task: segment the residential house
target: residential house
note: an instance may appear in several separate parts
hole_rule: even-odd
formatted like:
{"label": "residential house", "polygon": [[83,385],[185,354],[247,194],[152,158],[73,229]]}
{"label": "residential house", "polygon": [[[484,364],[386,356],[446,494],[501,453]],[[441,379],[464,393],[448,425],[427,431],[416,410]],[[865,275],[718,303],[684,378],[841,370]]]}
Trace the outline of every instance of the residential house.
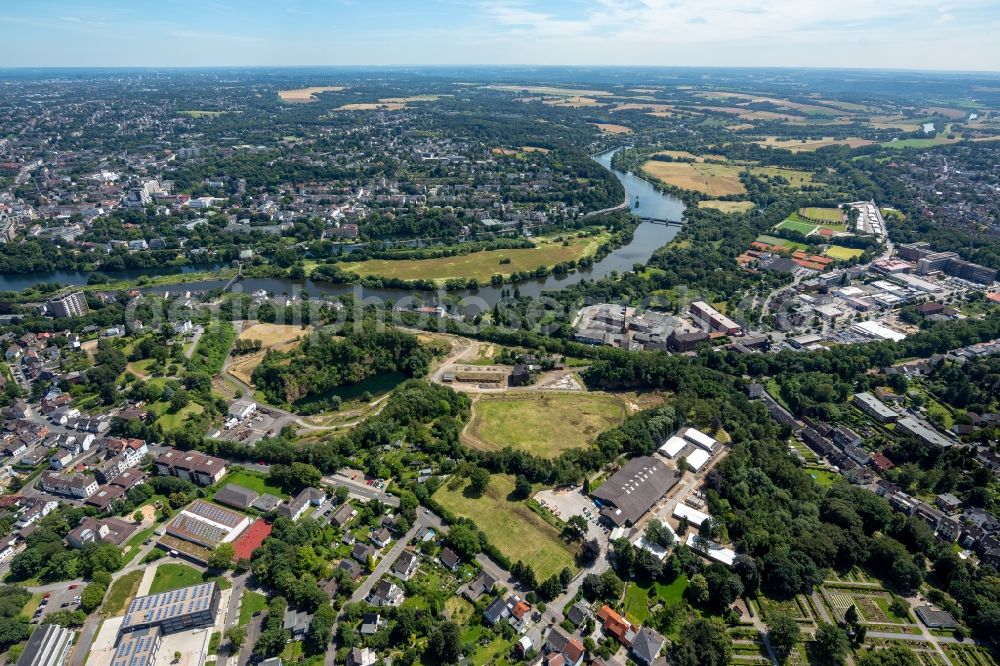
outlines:
{"label": "residential house", "polygon": [[368,648],[361,648],[355,647],[349,652],[347,660],[347,666],[375,666],[378,661],[378,658],[375,652]]}
{"label": "residential house", "polygon": [[626,647],[631,646],[637,632],[635,627],[623,617],[615,611],[609,605],[604,605],[598,613],[597,618],[602,624],[602,629],[605,634],[613,637],[621,644]]}
{"label": "residential house", "polygon": [[159,474],[177,476],[191,481],[199,485],[206,486],[214,484],[221,480],[227,471],[227,462],[223,459],[191,451],[184,452],[174,449],[167,449],[156,458],[155,463]]}
{"label": "residential house", "polygon": [[93,477],[85,476],[78,474],[64,475],[53,472],[45,472],[40,476],[39,487],[46,492],[81,499],[87,498],[98,490],[99,484]]}
{"label": "residential house", "polygon": [[357,511],[349,502],[345,502],[333,513],[330,519],[330,523],[336,527],[341,528],[357,516]]}
{"label": "residential house", "polygon": [[652,666],[657,660],[661,651],[664,646],[666,641],[664,637],[653,629],[644,626],[637,633],[631,645],[631,650],[637,661],[648,666]]}
{"label": "residential house", "polygon": [[380,607],[399,606],[403,601],[405,596],[401,588],[391,581],[383,579],[377,583],[370,593],[367,600],[369,604]]}
{"label": "residential house", "polygon": [[404,581],[409,579],[416,570],[419,564],[419,557],[413,552],[406,549],[396,560],[392,566],[392,572]]}
{"label": "residential house", "polygon": [[362,574],[362,569],[360,564],[356,561],[352,559],[344,559],[338,564],[337,568],[346,572],[349,578],[353,581],[358,580]]}
{"label": "residential house", "polygon": [[298,520],[306,511],[311,506],[318,506],[324,502],[326,496],[323,491],[310,487],[302,490],[298,495],[279,507],[279,512],[293,521]]}
{"label": "residential house", "polygon": [[566,633],[562,628],[557,625],[552,628],[546,639],[543,648],[546,653],[552,655],[562,655],[564,666],[580,666],[586,653],[583,645],[579,639]]}
{"label": "residential house", "polygon": [[115,518],[96,519],[91,517],[84,517],[76,528],[69,532],[66,537],[67,543],[73,548],[83,548],[85,544],[100,541],[112,543],[117,546],[121,546],[125,541],[135,533],[138,528],[136,524]]}
{"label": "residential house", "polygon": [[489,604],[484,610],[484,619],[489,626],[494,626],[502,619],[509,617],[509,608],[506,600],[499,596]]}
{"label": "residential house", "polygon": [[351,557],[360,564],[366,564],[371,559],[375,559],[379,553],[366,544],[359,542],[354,545],[351,553]]}
{"label": "residential house", "polygon": [[441,552],[439,556],[440,563],[451,571],[456,571],[461,564],[461,559],[456,553],[446,546]]}
{"label": "residential house", "polygon": [[388,545],[392,539],[389,529],[383,528],[371,534],[371,541],[380,549]]}

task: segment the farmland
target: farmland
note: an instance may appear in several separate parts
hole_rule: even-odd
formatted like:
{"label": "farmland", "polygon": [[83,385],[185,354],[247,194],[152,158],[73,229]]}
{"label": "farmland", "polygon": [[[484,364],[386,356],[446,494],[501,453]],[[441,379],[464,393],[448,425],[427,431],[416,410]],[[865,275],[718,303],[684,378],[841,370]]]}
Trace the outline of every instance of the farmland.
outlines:
{"label": "farmland", "polygon": [[562,541],[556,528],[546,522],[523,502],[512,502],[507,499],[514,487],[514,477],[507,475],[494,474],[484,495],[478,498],[469,497],[464,492],[466,483],[460,479],[458,488],[449,483],[439,488],[434,497],[441,505],[457,515],[469,518],[485,533],[491,543],[509,558],[530,563],[540,581],[559,572],[565,567],[575,568],[573,554],[568,546]]}
{"label": "farmland", "polygon": [[[558,263],[577,259],[594,254],[599,246],[608,240],[609,235],[602,233],[593,236],[571,239],[565,242],[555,238],[535,239],[536,248],[493,250],[472,253],[458,256],[411,260],[388,260],[382,259],[340,264],[341,269],[365,276],[376,275],[407,280],[431,280],[441,283],[451,278],[475,279],[486,282],[495,274],[508,275],[515,272],[532,271],[541,266],[552,266]],[[500,262],[509,259],[509,264]]]}
{"label": "farmland", "polygon": [[749,211],[754,208],[755,204],[750,201],[703,200],[702,200],[698,202],[699,208],[711,208],[726,213],[736,213]]}
{"label": "farmland", "polygon": [[479,398],[473,408],[473,415],[464,438],[467,444],[481,449],[499,450],[505,447],[528,451],[539,456],[553,458],[567,450],[589,446],[601,432],[620,424],[625,419],[625,407],[622,401],[611,395],[594,393],[576,394],[528,392],[521,394]]}
{"label": "farmland", "polygon": [[795,152],[811,152],[829,146],[847,146],[851,148],[855,148],[870,145],[875,143],[867,139],[856,138],[836,139],[832,137],[826,137],[818,139],[781,139],[771,136],[755,143],[762,146],[785,149]]}
{"label": "farmland", "polygon": [[571,97],[589,96],[587,97],[613,96],[613,93],[605,91],[589,89],[573,89],[557,87],[539,86],[494,85],[496,86],[488,86],[493,89],[508,92],[520,92],[543,95],[555,96],[559,95]]}
{"label": "farmland", "polygon": [[278,91],[279,97],[284,101],[290,103],[308,103],[317,101],[315,95],[327,92],[339,92],[345,89],[340,86],[315,86],[304,88]]}
{"label": "farmland", "polygon": [[714,197],[744,194],[746,190],[739,177],[744,167],[729,165],[697,163],[675,163],[654,161],[645,162],[642,168],[647,174],[667,184],[684,189],[700,192]]}
{"label": "farmland", "polygon": [[632,133],[631,128],[621,125],[605,123],[597,123],[596,127],[605,133],[614,134],[628,134]]}
{"label": "farmland", "polygon": [[746,189],[739,177],[745,170],[755,177],[770,180],[781,177],[792,187],[799,187],[812,181],[812,174],[805,171],[772,167],[744,166],[735,164],[671,162],[651,160],[642,165],[642,170],[648,175],[670,185],[716,197],[746,194]]}

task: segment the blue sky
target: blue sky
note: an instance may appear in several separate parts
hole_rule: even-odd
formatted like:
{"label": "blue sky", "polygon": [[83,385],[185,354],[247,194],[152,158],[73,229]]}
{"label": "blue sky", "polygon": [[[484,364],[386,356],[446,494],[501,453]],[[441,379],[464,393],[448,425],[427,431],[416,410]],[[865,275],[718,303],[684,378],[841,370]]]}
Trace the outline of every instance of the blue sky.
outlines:
{"label": "blue sky", "polygon": [[0,4],[0,66],[167,66],[471,64],[878,67],[1000,71],[1000,2],[994,0],[578,0],[7,0]]}

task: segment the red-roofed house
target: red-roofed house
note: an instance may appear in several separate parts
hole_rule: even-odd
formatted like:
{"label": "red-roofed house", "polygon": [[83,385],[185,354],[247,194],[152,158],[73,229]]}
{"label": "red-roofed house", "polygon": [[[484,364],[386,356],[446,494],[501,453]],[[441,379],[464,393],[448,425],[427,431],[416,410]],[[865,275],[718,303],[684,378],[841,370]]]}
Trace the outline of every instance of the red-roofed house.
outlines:
{"label": "red-roofed house", "polygon": [[879,472],[884,472],[890,470],[895,467],[894,463],[881,453],[877,453],[872,456],[872,466]]}
{"label": "red-roofed house", "polygon": [[605,634],[611,635],[623,645],[627,647],[630,646],[636,634],[636,628],[608,605],[604,605],[598,613],[597,617],[602,623],[602,628]]}

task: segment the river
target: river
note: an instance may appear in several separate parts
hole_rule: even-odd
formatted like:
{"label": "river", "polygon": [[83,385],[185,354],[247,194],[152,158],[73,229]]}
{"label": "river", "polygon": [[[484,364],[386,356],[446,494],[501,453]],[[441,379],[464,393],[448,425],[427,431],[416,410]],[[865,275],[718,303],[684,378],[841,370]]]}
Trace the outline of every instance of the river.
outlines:
{"label": "river", "polygon": [[[646,263],[655,251],[673,239],[679,231],[678,227],[643,221],[636,229],[631,242],[616,249],[591,267],[563,275],[550,275],[546,278],[519,282],[517,287],[521,295],[537,297],[544,291],[558,290],[586,279],[601,279],[615,272],[631,271],[634,265]],[[367,289],[347,284],[336,284],[308,279],[299,281],[283,278],[248,278],[235,283],[233,291],[249,293],[261,290],[277,294],[289,294],[304,291],[310,295],[338,295],[359,292],[363,298],[377,298],[394,301],[415,294],[426,301],[434,301],[437,292],[418,292],[402,289]],[[631,210],[645,218],[681,220],[685,206],[679,199],[657,191],[652,185],[632,174],[611,169],[612,150],[593,158],[611,171],[623,185]],[[54,272],[46,274],[0,276],[0,291],[22,289],[38,282],[57,282],[70,285],[86,284],[89,274],[76,272]],[[147,292],[156,293],[184,291],[198,292],[224,287],[229,280],[219,279],[147,288]],[[491,306],[500,300],[502,289],[514,289],[510,285],[495,287],[486,285],[476,290],[460,290],[447,292],[450,298],[477,297]],[[151,271],[108,272],[112,279],[133,279],[143,274],[159,274]],[[180,272],[190,272],[190,267]]]}

